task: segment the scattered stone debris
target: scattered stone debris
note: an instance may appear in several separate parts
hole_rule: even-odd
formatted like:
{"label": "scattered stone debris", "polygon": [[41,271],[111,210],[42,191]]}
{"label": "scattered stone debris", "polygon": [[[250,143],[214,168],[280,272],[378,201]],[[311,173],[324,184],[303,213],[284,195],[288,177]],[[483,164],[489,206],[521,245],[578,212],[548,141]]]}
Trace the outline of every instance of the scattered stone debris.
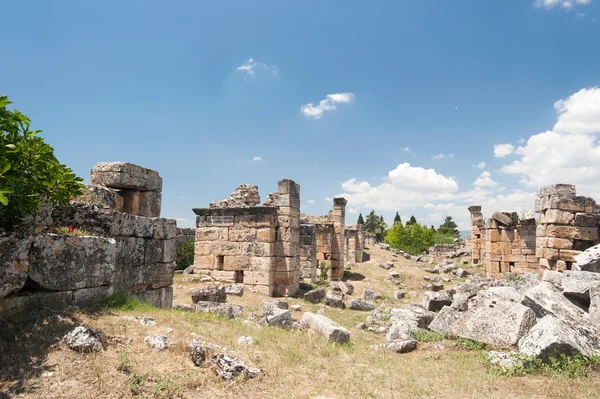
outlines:
{"label": "scattered stone debris", "polygon": [[254,341],[252,337],[250,336],[241,336],[240,338],[239,336],[238,343],[240,345],[253,345],[254,343]]}
{"label": "scattered stone debris", "polygon": [[423,307],[428,310],[433,311],[437,311],[441,310],[444,306],[448,306],[452,304],[452,299],[447,292],[441,292],[425,291],[423,298]]}
{"label": "scattered stone debris", "polygon": [[239,296],[239,297],[243,296],[244,290],[244,286],[239,284],[235,285],[228,285],[224,286],[226,295]]}
{"label": "scattered stone debris", "polygon": [[233,358],[226,354],[217,354],[212,357],[212,361],[215,363],[217,375],[227,382],[236,378],[249,379],[257,377],[260,374],[261,370],[257,368],[249,368],[240,360]]}
{"label": "scattered stone debris", "polygon": [[188,312],[194,312],[196,311],[196,307],[194,305],[182,304],[175,304],[171,307],[174,309],[180,310]]}
{"label": "scattered stone debris", "polygon": [[85,353],[98,352],[102,350],[102,345],[99,334],[95,331],[85,326],[78,326],[63,337],[68,348],[76,352]]}
{"label": "scattered stone debris", "polygon": [[195,312],[211,313],[229,319],[233,319],[237,317],[241,317],[244,309],[243,306],[229,303],[200,301],[196,303]]}
{"label": "scattered stone debris", "polygon": [[386,270],[388,270],[394,267],[394,263],[392,262],[386,262],[379,265],[380,267]]}
{"label": "scattered stone debris", "polygon": [[173,344],[173,341],[170,339],[165,335],[154,335],[152,336],[148,336],[145,338],[145,342],[149,345],[153,347],[155,350],[160,351],[170,348]]}
{"label": "scattered stone debris", "polygon": [[287,329],[291,327],[293,322],[290,310],[289,309],[289,304],[286,302],[274,300],[263,300],[263,310],[260,318],[258,322],[259,325],[279,327],[280,328]]}
{"label": "scattered stone debris", "polygon": [[209,208],[239,208],[254,207],[260,203],[260,197],[258,187],[248,184],[241,184],[228,198],[221,200],[212,202],[209,204]]}
{"label": "scattered stone debris", "polygon": [[211,285],[206,287],[193,289],[191,294],[193,303],[196,303],[201,301],[206,302],[218,302],[222,303],[226,302],[227,294],[224,286]]}
{"label": "scattered stone debris", "polygon": [[312,303],[318,303],[322,302],[325,297],[327,291],[323,288],[318,288],[310,291],[304,294],[304,299],[309,302]]}
{"label": "scattered stone debris", "polygon": [[524,366],[522,358],[519,353],[515,352],[504,352],[490,351],[488,355],[488,359],[489,363],[498,367],[504,370],[509,370],[511,371]]}
{"label": "scattered stone debris", "polygon": [[394,293],[394,295],[395,299],[399,300],[400,299],[404,299],[406,296],[406,292],[404,291],[395,290]]}
{"label": "scattered stone debris", "polygon": [[398,353],[406,353],[411,352],[415,350],[417,346],[417,340],[404,340],[402,341],[393,341],[387,342],[386,347],[389,350]]}
{"label": "scattered stone debris", "polygon": [[369,311],[373,310],[375,306],[374,306],[373,302],[362,299],[350,299],[349,304],[349,308],[353,310],[365,311]]}
{"label": "scattered stone debris", "polygon": [[143,317],[139,319],[139,320],[142,325],[148,327],[152,327],[157,325],[157,323],[154,318],[150,317]]}
{"label": "scattered stone debris", "polygon": [[203,366],[206,361],[208,353],[208,347],[204,343],[197,340],[193,340],[188,343],[188,350],[191,359],[196,366]]}
{"label": "scattered stone debris", "polygon": [[345,309],[344,296],[345,295],[340,292],[333,291],[329,291],[326,296],[325,299],[326,305],[334,308]]}
{"label": "scattered stone debris", "polygon": [[311,313],[312,312],[305,312],[300,323],[300,327],[304,329],[307,328],[323,336],[329,340],[340,343],[348,342],[350,338],[350,332],[342,326],[323,315]]}
{"label": "scattered stone debris", "polygon": [[354,291],[354,286],[348,282],[340,281],[338,284],[341,292],[346,295],[352,295]]}
{"label": "scattered stone debris", "polygon": [[291,305],[290,309],[296,312],[298,312],[302,310],[301,306],[296,304],[292,305]]}

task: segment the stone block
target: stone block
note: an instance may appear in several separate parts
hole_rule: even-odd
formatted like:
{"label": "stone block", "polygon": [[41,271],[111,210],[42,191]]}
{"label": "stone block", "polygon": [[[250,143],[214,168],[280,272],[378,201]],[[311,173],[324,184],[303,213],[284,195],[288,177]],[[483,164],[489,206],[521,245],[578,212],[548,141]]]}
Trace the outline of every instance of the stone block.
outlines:
{"label": "stone block", "polygon": [[91,180],[93,185],[97,185],[119,189],[131,189],[143,191],[156,191],[160,192],[162,189],[162,180],[157,171],[144,168],[140,166],[125,162],[103,162],[95,165],[91,171]]}
{"label": "stone block", "polygon": [[[158,239],[169,239],[177,237],[178,233],[176,220],[172,219],[160,218],[153,218],[154,223],[153,230],[153,238]],[[137,220],[136,224],[143,223],[141,220]],[[145,218],[140,218],[141,219],[147,219]]]}
{"label": "stone block", "polygon": [[264,285],[269,286],[274,285],[274,273],[271,271],[256,271],[250,270],[252,271],[244,271],[244,284],[257,285]]}
{"label": "stone block", "polygon": [[197,227],[195,238],[196,242],[203,241],[227,241],[229,238],[229,229],[226,227]]}
{"label": "stone block", "polygon": [[[217,281],[231,283],[238,283],[238,273],[240,272],[232,271],[228,271],[212,270],[214,271],[210,271],[210,276],[216,280]],[[250,272],[244,272],[245,275]]]}
{"label": "stone block", "polygon": [[547,224],[570,225],[574,224],[575,217],[575,213],[558,209],[549,209],[544,212],[544,222]]}
{"label": "stone block", "polygon": [[350,332],[339,324],[322,315],[306,312],[301,319],[300,324],[302,328],[308,328],[318,334],[333,342],[342,343],[348,342],[350,338]]}
{"label": "stone block", "polygon": [[579,255],[582,251],[569,250],[565,250],[561,249],[560,251],[559,249],[559,259],[563,261],[571,262],[575,262],[575,257]]}
{"label": "stone block", "polygon": [[256,229],[248,227],[244,227],[237,225],[239,226],[230,227],[229,230],[228,240],[235,242],[251,242],[256,241]]}
{"label": "stone block", "polygon": [[563,184],[553,184],[555,185],[546,186],[542,187],[536,191],[536,197],[545,197],[555,195],[564,198],[570,198],[576,196],[576,189],[575,185]]}
{"label": "stone block", "polygon": [[35,236],[30,250],[29,261],[31,267],[29,273],[30,279],[42,289],[60,291],[102,286],[112,285],[114,277],[116,258],[116,239],[92,236],[69,236],[49,234]]}
{"label": "stone block", "polygon": [[12,235],[4,237],[0,237],[0,299],[12,293],[20,290],[25,284],[30,267],[29,262],[29,251],[32,240],[30,237],[26,238],[18,238]]}
{"label": "stone block", "polygon": [[153,239],[145,239],[145,263],[163,263],[174,262],[177,254],[178,244],[176,238],[163,240]]}
{"label": "stone block", "polygon": [[283,272],[294,271],[299,270],[300,266],[300,263],[297,257],[275,257],[275,271],[279,272]]}
{"label": "stone block", "polygon": [[114,292],[114,286],[103,286],[101,287],[84,288],[82,289],[72,291],[72,304],[79,306],[86,306],[101,302],[111,296]]}
{"label": "stone block", "polygon": [[127,190],[127,189],[119,192],[120,196],[120,203],[122,200],[122,212],[135,215],[147,217],[160,217],[161,207],[161,200],[162,196],[160,192],[156,191],[147,191]]}
{"label": "stone block", "polygon": [[173,288],[171,286],[148,290],[142,292],[135,295],[143,301],[149,303],[153,306],[160,308],[166,309],[170,309],[172,307],[173,295]]}
{"label": "stone block", "polygon": [[256,241],[259,242],[266,242],[270,243],[275,241],[275,229],[272,227],[266,227],[262,228],[258,228],[256,231]]}
{"label": "stone block", "polygon": [[241,248],[240,252],[243,256],[247,256],[270,257],[275,255],[275,248],[276,244],[263,242],[241,242]]}
{"label": "stone block", "polygon": [[573,241],[570,239],[551,237],[550,238],[546,238],[544,239],[545,245],[543,246],[546,246],[550,248],[561,249],[571,249],[573,246]]}
{"label": "stone block", "polygon": [[575,239],[579,240],[594,241],[598,240],[598,229],[593,227],[564,226],[556,225],[547,225],[546,230],[546,235],[549,237],[553,237]]}
{"label": "stone block", "polygon": [[284,272],[275,272],[274,275],[274,283],[277,284],[289,285],[298,283],[300,279],[300,273],[299,269],[294,271]]}
{"label": "stone block", "polygon": [[[210,227],[229,227],[234,226],[234,222],[235,218],[233,215],[225,215],[221,216],[217,215],[207,215],[204,222],[203,226]],[[201,227],[200,225],[196,227]]]}
{"label": "stone block", "polygon": [[224,256],[223,261],[223,270],[228,271],[251,270],[251,256]]}
{"label": "stone block", "polygon": [[12,295],[4,298],[0,298],[0,314],[22,314],[28,311],[40,311],[38,310],[45,307],[56,308],[64,308],[72,304],[72,291],[57,291],[53,292],[49,291],[37,291],[29,295]]}
{"label": "stone block", "polygon": [[241,243],[224,241],[213,241],[201,242],[196,241],[195,244],[195,255],[205,256],[208,255],[233,256],[242,254]]}
{"label": "stone block", "polygon": [[130,267],[143,265],[145,261],[146,241],[144,238],[132,237],[115,237],[116,245],[116,267]]}
{"label": "stone block", "polygon": [[215,268],[216,264],[216,257],[213,255],[199,255],[197,253],[194,257],[194,269],[196,273],[201,270],[210,270]]}
{"label": "stone block", "polygon": [[283,256],[294,257],[298,255],[299,244],[295,243],[278,241],[274,245],[274,256]]}
{"label": "stone block", "polygon": [[235,223],[242,226],[242,227],[259,229],[260,228],[268,228],[274,226],[274,219],[273,215],[269,214],[257,214],[255,215],[243,215],[235,216]]}
{"label": "stone block", "polygon": [[535,313],[538,319],[550,314],[560,318],[570,319],[582,324],[587,324],[590,316],[583,310],[574,304],[565,297],[560,290],[551,283],[546,281],[542,281],[537,285],[525,291],[522,301],[522,304],[532,309]]}
{"label": "stone block", "polygon": [[270,271],[274,270],[275,266],[275,258],[271,257],[257,257],[255,256],[250,258],[250,269],[253,271]]}

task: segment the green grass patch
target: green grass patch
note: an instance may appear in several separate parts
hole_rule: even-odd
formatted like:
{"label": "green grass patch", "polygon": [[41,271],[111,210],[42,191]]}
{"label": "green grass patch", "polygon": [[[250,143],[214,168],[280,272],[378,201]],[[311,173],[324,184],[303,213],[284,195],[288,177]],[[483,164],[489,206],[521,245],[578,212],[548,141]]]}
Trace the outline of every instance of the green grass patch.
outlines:
{"label": "green grass patch", "polygon": [[447,335],[424,329],[418,329],[410,331],[410,336],[416,341],[425,343],[438,342],[451,338]]}
{"label": "green grass patch", "polygon": [[123,293],[117,293],[112,295],[104,301],[101,305],[102,309],[108,310],[129,311],[137,310],[141,311],[148,310],[155,310],[157,309],[150,304],[141,300],[138,298],[129,294]]}
{"label": "green grass patch", "polygon": [[457,341],[457,345],[463,349],[479,351],[480,350],[489,350],[489,345],[484,343],[466,338],[458,338]]}
{"label": "green grass patch", "polygon": [[[506,368],[490,365],[490,369],[493,373],[505,376],[522,376],[530,374],[556,376],[568,379],[587,377],[592,370],[597,369],[600,365],[600,356],[594,356],[589,357],[579,354],[572,356],[561,354],[550,357],[546,363],[541,359],[534,356],[516,354],[516,365],[512,368]],[[485,358],[484,361],[487,362],[487,355],[483,354]]]}

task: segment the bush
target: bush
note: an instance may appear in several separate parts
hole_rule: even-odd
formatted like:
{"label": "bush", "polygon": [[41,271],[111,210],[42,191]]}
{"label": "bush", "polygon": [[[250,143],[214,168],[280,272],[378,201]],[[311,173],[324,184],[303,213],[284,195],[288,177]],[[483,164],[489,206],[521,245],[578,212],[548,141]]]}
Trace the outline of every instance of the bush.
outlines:
{"label": "bush", "polygon": [[81,194],[84,187],[81,183],[82,179],[76,176],[71,169],[60,163],[54,155],[54,149],[38,136],[41,130],[30,130],[30,118],[16,110],[11,111],[6,108],[11,103],[6,96],[0,96],[0,227],[12,232],[25,216],[37,213],[40,204],[46,202],[53,206],[66,207],[71,197]]}
{"label": "bush", "polygon": [[194,237],[190,237],[183,242],[177,249],[176,262],[176,267],[178,270],[182,270],[186,268],[194,263],[194,249],[195,239]]}

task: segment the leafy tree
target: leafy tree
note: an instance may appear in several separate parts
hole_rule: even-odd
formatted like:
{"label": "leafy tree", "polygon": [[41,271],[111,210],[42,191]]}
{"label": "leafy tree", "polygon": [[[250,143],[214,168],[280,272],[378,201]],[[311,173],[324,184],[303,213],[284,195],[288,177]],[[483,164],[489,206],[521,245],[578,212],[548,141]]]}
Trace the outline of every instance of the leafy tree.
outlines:
{"label": "leafy tree", "polygon": [[47,202],[54,206],[67,206],[71,197],[81,194],[83,187],[81,183],[82,179],[76,176],[71,169],[60,163],[55,156],[53,148],[39,136],[40,130],[30,130],[30,118],[16,110],[10,111],[6,107],[12,103],[6,96],[0,96],[0,226],[9,231],[13,230],[22,220],[27,215],[37,213],[40,203]]}
{"label": "leafy tree", "polygon": [[451,216],[447,216],[444,222],[437,230],[438,234],[449,236],[456,238],[460,237],[460,233],[458,229],[457,228],[457,224],[453,221]]}
{"label": "leafy tree", "polygon": [[382,241],[385,235],[385,231],[387,227],[387,225],[383,219],[383,216],[377,216],[374,210],[372,210],[366,219],[365,224],[365,232],[370,233],[375,235],[378,241]]}
{"label": "leafy tree", "polygon": [[176,257],[176,267],[178,270],[182,270],[186,268],[194,263],[194,251],[195,237],[189,237],[178,247]]}
{"label": "leafy tree", "polygon": [[428,227],[415,222],[416,223],[404,225],[401,223],[394,223],[392,227],[387,232],[385,240],[391,247],[399,249],[413,255],[417,255],[425,251],[430,247],[434,245],[434,232]]}
{"label": "leafy tree", "polygon": [[358,224],[364,225],[365,223],[363,218],[362,213],[360,213],[358,218],[357,223]]}
{"label": "leafy tree", "polygon": [[393,224],[397,223],[402,223],[401,217],[400,216],[398,212],[397,212],[394,218]]}
{"label": "leafy tree", "polygon": [[416,224],[417,222],[417,221],[414,215],[412,215],[410,219],[406,224],[407,226]]}

